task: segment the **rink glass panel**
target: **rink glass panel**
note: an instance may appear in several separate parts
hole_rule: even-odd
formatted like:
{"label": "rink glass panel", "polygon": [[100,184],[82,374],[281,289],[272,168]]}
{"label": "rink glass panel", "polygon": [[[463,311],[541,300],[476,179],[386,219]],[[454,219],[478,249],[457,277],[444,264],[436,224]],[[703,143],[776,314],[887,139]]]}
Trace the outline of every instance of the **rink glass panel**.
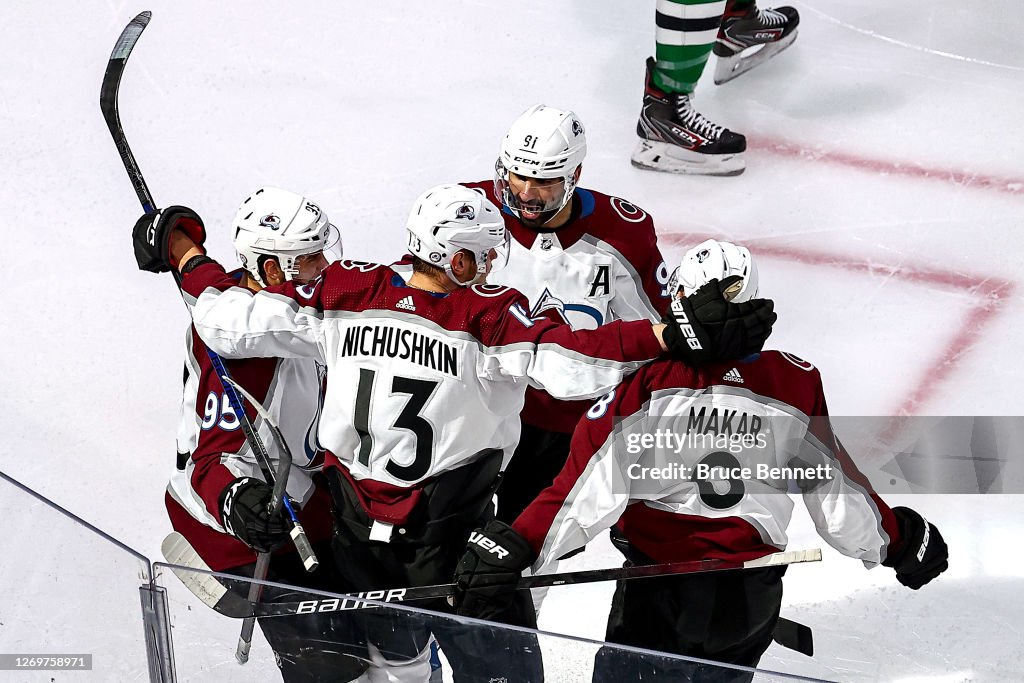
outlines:
{"label": "rink glass panel", "polygon": [[[591,681],[595,658],[602,644],[594,641],[523,629],[519,629],[417,609],[410,603],[399,605],[367,601],[374,607],[334,613],[341,619],[349,617],[363,622],[354,631],[359,633],[374,632],[369,640],[380,644],[382,633],[389,630],[401,638],[417,632],[445,633],[442,642],[475,642],[474,659],[493,661],[510,660],[513,673],[520,674],[524,665],[519,656],[523,644],[534,638],[542,653],[544,681],[555,682]],[[215,613],[191,594],[165,564],[155,563],[157,583],[167,588],[174,635],[178,681],[207,680],[214,676],[220,681],[273,680],[276,675],[273,654],[257,626],[249,662],[241,667],[234,659],[242,621]],[[663,671],[658,677],[644,676],[645,681],[681,681],[677,672],[687,667],[700,666],[705,672],[740,673],[745,670],[642,650],[604,646],[619,658],[623,665],[633,671]],[[297,590],[289,601],[324,601],[337,596],[327,593]],[[759,682],[798,680],[812,680],[758,670],[752,680]],[[441,648],[444,680],[451,681],[451,653]],[[363,651],[361,643],[339,643],[342,647],[354,645],[353,652]],[[270,619],[291,620],[303,617],[277,616]],[[509,681],[524,680],[511,675]],[[368,617],[373,623],[364,629]]]}
{"label": "rink glass panel", "polygon": [[0,585],[4,593],[0,605],[0,653],[7,655],[92,655],[92,671],[0,670],[0,680],[35,681],[70,678],[93,681],[144,681],[150,678],[139,586],[148,585],[151,568],[149,560],[4,476],[0,476],[0,516],[4,521],[0,535]]}

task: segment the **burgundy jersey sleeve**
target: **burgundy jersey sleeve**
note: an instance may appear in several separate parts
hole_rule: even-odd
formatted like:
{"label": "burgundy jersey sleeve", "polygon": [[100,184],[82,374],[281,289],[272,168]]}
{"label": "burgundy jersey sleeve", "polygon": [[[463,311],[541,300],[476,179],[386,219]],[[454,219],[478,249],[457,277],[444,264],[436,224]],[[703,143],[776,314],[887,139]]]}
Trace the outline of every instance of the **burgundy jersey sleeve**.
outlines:
{"label": "burgundy jersey sleeve", "polygon": [[574,433],[567,462],[550,487],[541,492],[513,523],[513,528],[528,541],[536,554],[535,571],[541,571],[560,557],[584,545],[603,531],[613,526],[627,506],[630,500],[628,469],[637,457],[626,451],[615,437],[624,429],[643,431],[646,418],[644,406],[650,396],[646,380],[648,372],[660,363],[642,369],[595,402],[580,421]]}
{"label": "burgundy jersey sleeve", "polygon": [[[840,468],[842,475],[864,496],[870,500],[878,515],[878,522],[890,541],[882,556],[883,561],[888,552],[898,552],[903,542],[899,523],[891,509],[873,489],[867,478],[857,467],[852,458],[833,431],[819,374],[816,383],[817,389],[811,414],[810,433],[834,454],[836,465]],[[805,503],[810,507],[816,503],[805,497]]]}
{"label": "burgundy jersey sleeve", "polygon": [[187,295],[194,298],[193,321],[200,335],[209,347],[222,356],[236,358],[266,357],[311,358],[325,362],[326,343],[325,312],[362,310],[384,279],[395,275],[393,271],[378,264],[349,261],[333,262],[316,280],[308,284],[289,282],[256,293],[234,285],[217,263],[203,264],[184,276],[182,286]]}
{"label": "burgundy jersey sleeve", "polygon": [[528,378],[533,385],[559,398],[580,398],[595,397],[610,390],[626,376],[662,353],[660,342],[648,321],[615,322],[594,330],[574,330],[568,325],[555,323],[545,318],[530,318],[527,299],[514,289],[491,285],[478,285],[471,288],[474,294],[491,300],[480,323],[480,339],[484,348],[481,357],[481,375],[490,378]]}

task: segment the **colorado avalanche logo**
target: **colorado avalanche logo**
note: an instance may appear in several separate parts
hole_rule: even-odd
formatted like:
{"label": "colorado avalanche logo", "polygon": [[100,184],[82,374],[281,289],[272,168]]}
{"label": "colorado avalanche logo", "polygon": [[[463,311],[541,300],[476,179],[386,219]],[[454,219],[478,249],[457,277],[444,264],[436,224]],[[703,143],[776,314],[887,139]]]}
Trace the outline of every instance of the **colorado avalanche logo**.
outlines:
{"label": "colorado avalanche logo", "polygon": [[703,263],[709,258],[710,254],[709,250],[704,249],[696,254],[696,259],[698,263]]}
{"label": "colorado avalanche logo", "polygon": [[262,227],[268,227],[274,230],[280,229],[280,217],[273,214],[269,214],[261,217],[259,224]]}
{"label": "colorado avalanche logo", "polygon": [[470,204],[462,204],[456,211],[456,219],[475,220],[475,210]]}
{"label": "colorado avalanche logo", "polygon": [[530,313],[530,318],[546,317],[557,322],[569,324],[575,329],[593,329],[603,324],[605,318],[598,309],[584,304],[567,303],[552,294],[549,288],[545,288]]}
{"label": "colorado avalanche logo", "polygon": [[312,282],[307,284],[296,286],[296,291],[299,295],[308,300],[313,297],[317,285],[319,284],[321,277],[319,276]]}
{"label": "colorado avalanche logo", "polygon": [[610,203],[614,211],[625,221],[632,223],[638,223],[644,221],[647,217],[646,212],[640,208],[618,197],[610,197]]}
{"label": "colorado avalanche logo", "polygon": [[578,120],[574,119],[572,120],[571,129],[574,137],[583,134],[584,129],[581,123]]}
{"label": "colorado avalanche logo", "polygon": [[804,371],[809,372],[815,370],[815,366],[799,357],[787,352],[781,352],[781,355],[792,364]]}

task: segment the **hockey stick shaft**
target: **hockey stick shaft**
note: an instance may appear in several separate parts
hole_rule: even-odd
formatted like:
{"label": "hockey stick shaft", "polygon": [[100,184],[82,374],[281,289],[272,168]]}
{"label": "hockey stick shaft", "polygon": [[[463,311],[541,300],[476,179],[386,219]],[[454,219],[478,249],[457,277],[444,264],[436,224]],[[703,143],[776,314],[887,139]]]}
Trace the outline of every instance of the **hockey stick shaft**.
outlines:
{"label": "hockey stick shaft", "polygon": [[[176,574],[183,584],[205,604],[220,613],[230,616],[240,616],[249,612],[251,603],[225,586],[179,532],[172,532],[165,539],[162,545],[163,554],[170,566],[171,571]],[[780,616],[773,634],[773,640],[782,646],[813,657],[813,636],[811,628]],[[375,606],[350,596],[345,603],[339,603],[339,610]],[[326,601],[312,601],[318,607],[329,605]],[[366,598],[370,597],[364,593],[359,597]]]}
{"label": "hockey stick shaft", "polygon": [[[229,402],[234,406],[236,401],[241,410],[242,404],[238,392],[251,404],[269,428],[280,453],[277,476],[270,479],[275,482],[270,511],[273,515],[277,510],[277,504],[283,504],[292,524],[291,537],[305,569],[311,573],[319,564],[315,553],[295,512],[290,499],[285,493],[286,483],[293,461],[293,455],[287,442],[271,414],[258,400],[243,387],[231,378],[221,362],[220,367],[225,373],[220,377],[226,391],[230,390]],[[253,440],[262,445],[262,441],[254,432]],[[269,467],[270,461],[269,457],[264,450],[264,456]],[[285,484],[280,484],[283,478]]]}
{"label": "hockey stick shaft", "polygon": [[[293,458],[292,453],[278,427],[264,406],[231,377],[221,358],[211,350],[206,349],[212,364],[220,379],[230,405],[237,416],[247,440],[260,466],[266,481],[274,485],[271,513],[276,513],[278,504],[282,504],[292,524],[291,536],[306,570],[312,572],[318,565],[318,561],[290,500],[285,493]],[[270,456],[247,414],[239,392],[244,396],[268,425],[280,452],[277,473],[272,470]]]}
{"label": "hockey stick shaft", "polygon": [[[214,353],[210,352],[211,360],[218,372],[233,409],[240,415],[245,415],[239,392],[245,397],[269,427],[280,451],[279,465],[268,512],[274,516],[282,502],[292,520],[291,537],[307,571],[313,571],[318,565],[318,560],[292,507],[285,490],[293,460],[291,451],[271,415],[261,403],[228,375],[226,369]],[[259,603],[263,587],[259,582],[265,579],[269,573],[270,553],[259,553],[253,578],[258,581],[251,584],[248,598],[251,603]],[[236,659],[244,664],[248,659],[255,622],[255,616],[245,618],[236,649]],[[262,447],[262,442],[254,432],[251,442],[259,443]],[[263,455],[269,466],[269,458],[264,451]]]}
{"label": "hockey stick shaft", "polygon": [[[171,534],[165,541],[166,549],[174,536],[179,547],[173,554],[165,550],[165,556],[170,564],[188,568],[193,571],[175,571],[183,582],[200,600],[223,615],[235,618],[285,616],[377,607],[367,601],[399,603],[423,599],[446,597],[454,594],[456,584],[448,584],[369,591],[357,594],[284,603],[253,603],[226,589],[216,579],[194,551],[187,551],[187,541],[178,534]],[[517,589],[559,585],[571,585],[611,580],[623,580],[660,576],[742,570],[820,561],[821,549],[810,549],[776,553],[747,562],[730,562],[719,560],[709,560],[593,570],[526,577],[520,580]]]}
{"label": "hockey stick shaft", "polygon": [[[110,56],[101,86],[100,101],[101,111],[126,171],[144,211],[155,211],[155,202],[127,141],[119,116],[118,96],[121,78],[128,58],[142,33],[151,20],[151,12],[145,11],[137,15],[121,33]],[[272,482],[274,478],[271,462],[266,450],[251,424],[236,393],[230,388],[225,386],[225,392],[242,425],[243,430],[267,481]],[[220,378],[228,374],[219,356],[208,349],[208,353]],[[293,523],[297,524],[298,520],[290,503],[285,504]],[[181,276],[174,272],[176,279]]]}
{"label": "hockey stick shaft", "polygon": [[[155,203],[128,143],[120,120],[118,98],[120,83],[128,58],[152,17],[151,11],[143,11],[133,18],[121,33],[111,53],[101,85],[100,106],[102,114],[125,169],[145,213],[155,211]],[[224,383],[224,388],[243,428],[244,434],[259,462],[267,482],[274,481],[270,460],[265,448],[251,424],[241,402],[228,383]],[[309,572],[316,567],[316,559],[294,512],[284,493],[288,470],[284,470],[280,487],[275,484],[275,495],[270,505],[273,512],[282,500],[293,523],[293,539],[301,537],[304,542],[295,544],[301,553],[307,552],[302,559]],[[236,655],[242,663],[246,662],[254,624],[253,620],[245,620]],[[207,350],[221,379],[227,376],[227,371],[217,354]],[[262,569],[261,580],[266,577],[270,558],[269,554],[260,554],[257,563],[257,570]],[[259,592],[254,583],[254,602],[258,602]],[[175,270],[174,274],[176,282],[180,287],[180,276]]]}
{"label": "hockey stick shaft", "polygon": [[[745,562],[736,562],[714,559],[591,570],[531,576],[520,579],[515,590],[554,586],[564,586],[613,580],[625,580],[675,575],[744,570],[820,561],[821,549],[812,549],[780,552]],[[291,603],[273,603],[253,604],[249,606],[257,616],[266,617],[367,608],[376,606],[364,601],[391,602],[404,602],[453,596],[456,590],[456,584],[439,584],[435,585],[371,591],[339,598],[316,599]]]}

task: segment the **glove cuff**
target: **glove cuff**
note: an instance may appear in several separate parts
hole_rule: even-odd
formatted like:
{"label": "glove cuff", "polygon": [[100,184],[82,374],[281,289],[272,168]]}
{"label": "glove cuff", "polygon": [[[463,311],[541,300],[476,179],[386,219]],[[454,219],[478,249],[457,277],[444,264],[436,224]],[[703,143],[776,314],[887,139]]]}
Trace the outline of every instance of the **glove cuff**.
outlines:
{"label": "glove cuff", "polygon": [[228,486],[224,488],[219,497],[218,505],[221,515],[221,521],[226,531],[237,538],[237,534],[231,526],[231,514],[232,508],[237,497],[240,492],[254,484],[263,483],[259,480],[252,477],[240,477],[232,481]]}
{"label": "glove cuff", "polygon": [[537,556],[528,541],[511,526],[497,519],[492,519],[483,527],[482,531],[496,540],[516,558],[522,558],[524,568],[532,565]]}
{"label": "glove cuff", "polygon": [[202,255],[198,255],[191,258],[182,266],[180,271],[183,275],[188,273],[202,265],[209,263],[217,263],[214,259],[204,254]]}
{"label": "glove cuff", "polygon": [[912,509],[904,507],[896,507],[892,509],[899,525],[900,533],[899,541],[894,547],[890,546],[890,550],[882,564],[895,569],[899,572],[919,546],[927,522],[921,515]]}

